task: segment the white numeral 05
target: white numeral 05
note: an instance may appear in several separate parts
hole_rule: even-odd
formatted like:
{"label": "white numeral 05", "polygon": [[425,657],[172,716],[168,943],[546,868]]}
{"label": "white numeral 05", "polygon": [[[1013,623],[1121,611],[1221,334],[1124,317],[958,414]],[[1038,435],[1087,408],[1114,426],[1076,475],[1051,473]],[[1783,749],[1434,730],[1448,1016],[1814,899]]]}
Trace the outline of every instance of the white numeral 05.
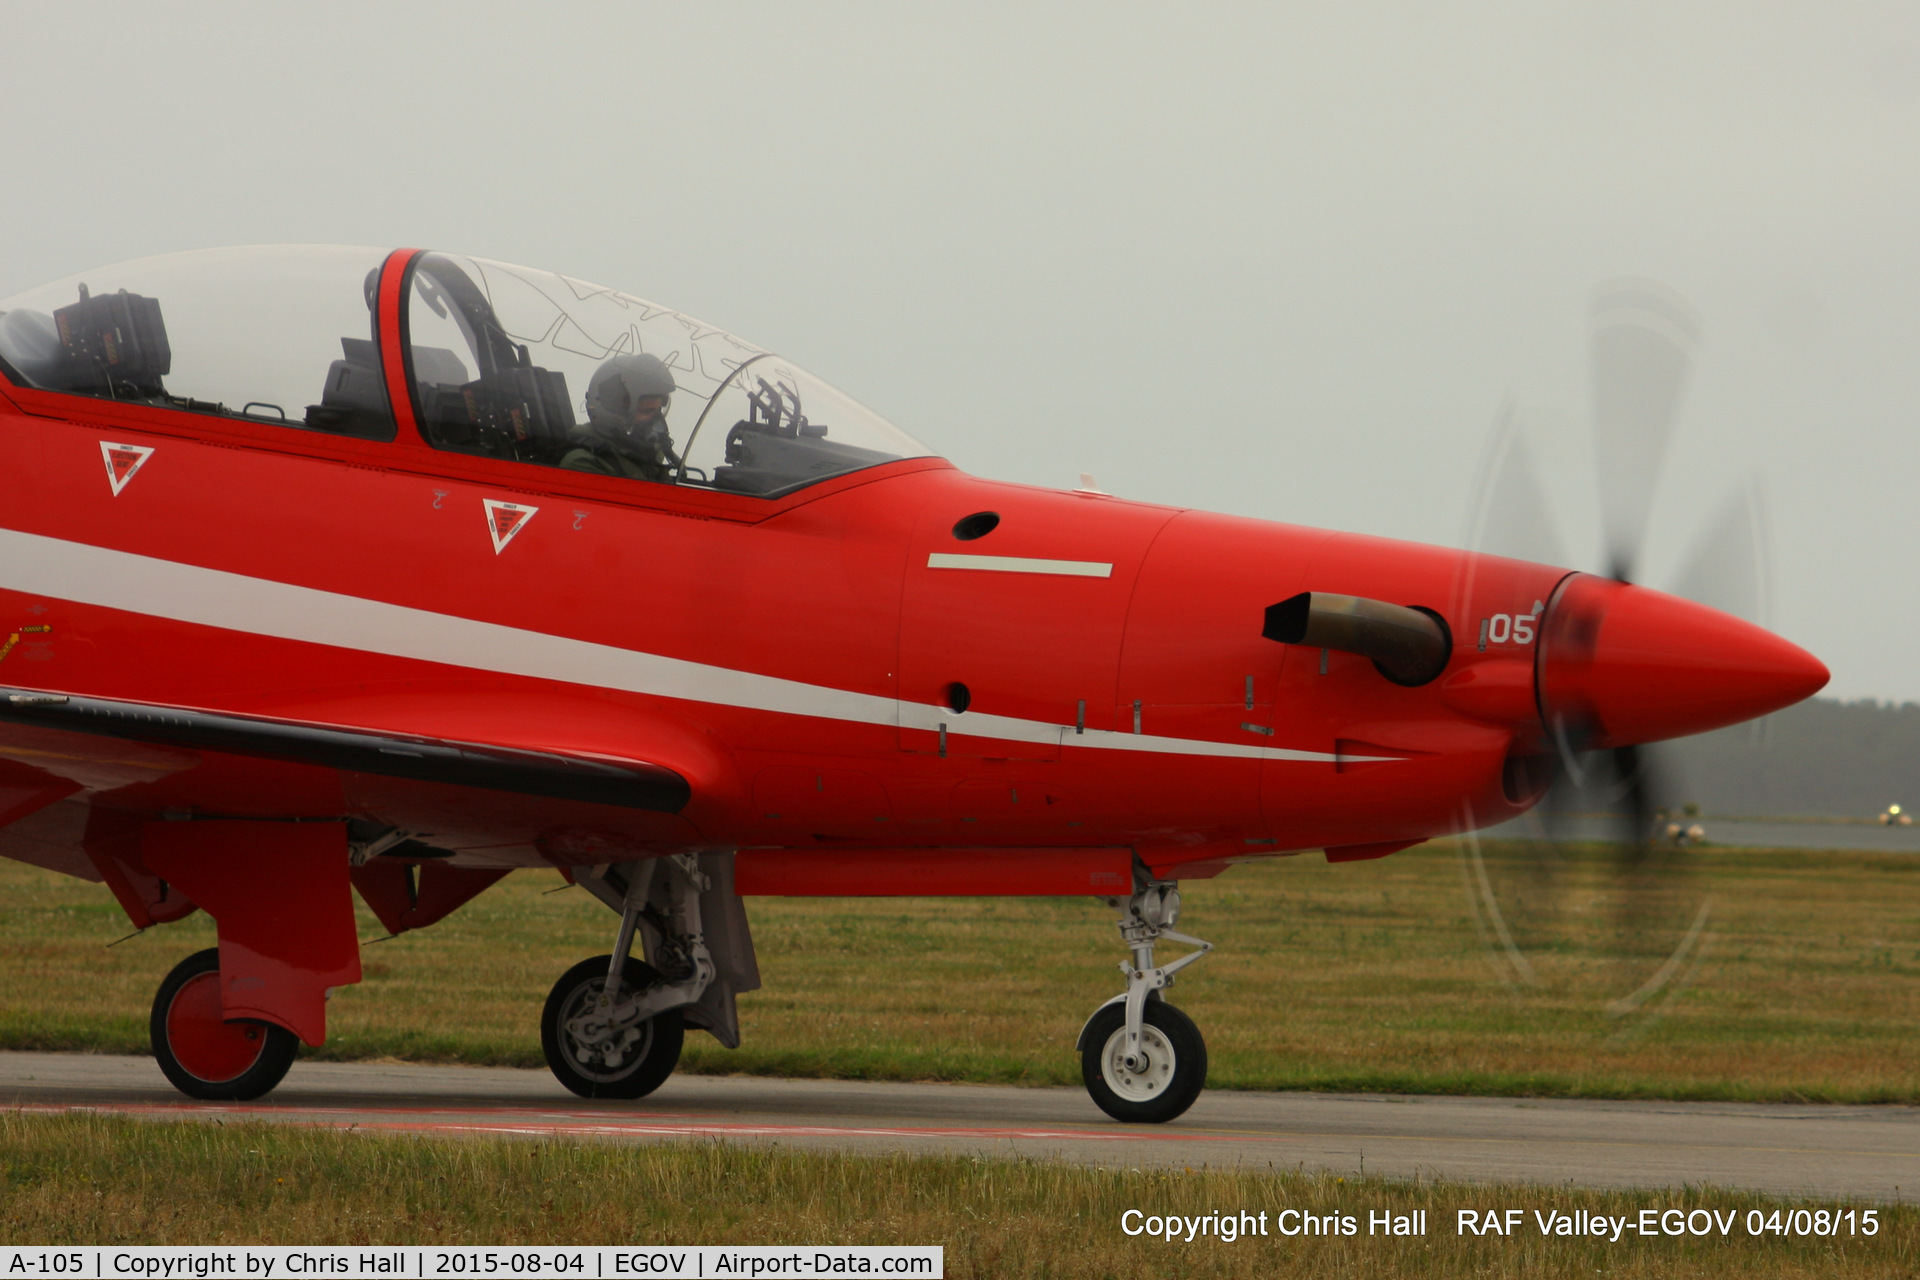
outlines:
{"label": "white numeral 05", "polygon": [[1511,642],[1518,645],[1526,645],[1532,643],[1535,637],[1536,616],[1527,614],[1511,615],[1502,613],[1483,620],[1481,631],[1482,648],[1488,643],[1503,644]]}

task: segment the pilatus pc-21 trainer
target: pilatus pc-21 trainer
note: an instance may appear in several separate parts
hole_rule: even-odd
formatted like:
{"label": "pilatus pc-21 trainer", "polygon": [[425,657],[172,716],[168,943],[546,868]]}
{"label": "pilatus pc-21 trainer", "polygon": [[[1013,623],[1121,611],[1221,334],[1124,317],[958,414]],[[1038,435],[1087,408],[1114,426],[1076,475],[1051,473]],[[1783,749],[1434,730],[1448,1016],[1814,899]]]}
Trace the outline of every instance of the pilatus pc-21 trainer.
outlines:
{"label": "pilatus pc-21 trainer", "polygon": [[[220,945],[185,959],[160,986],[152,1017],[153,1052],[172,1083],[196,1098],[252,1098],[275,1087],[302,1042],[323,1042],[327,992],[361,978],[352,891],[395,933],[432,925],[517,868],[556,868],[614,911],[613,954],[584,959],[554,985],[539,1030],[554,1075],[579,1095],[637,1099],[671,1074],[688,1027],[737,1045],[736,995],[760,984],[743,895],[1088,895],[1112,906],[1129,953],[1123,991],[1091,1014],[1077,1045],[1093,1101],[1120,1121],[1165,1121],[1186,1111],[1206,1081],[1204,1039],[1164,992],[1209,945],[1179,931],[1179,883],[1251,859],[1323,849],[1329,862],[1361,861],[1525,813],[1567,773],[1631,759],[1636,745],[1736,723],[1804,699],[1827,681],[1819,661],[1747,621],[1624,581],[1511,559],[973,478],[794,363],[658,304],[548,272],[417,250],[274,247],[187,253],[109,266],[0,301],[0,854],[106,884],[140,929],[209,911]],[[1614,362],[1676,363],[1659,318],[1615,325]],[[1619,412],[1671,416],[1658,386]]]}

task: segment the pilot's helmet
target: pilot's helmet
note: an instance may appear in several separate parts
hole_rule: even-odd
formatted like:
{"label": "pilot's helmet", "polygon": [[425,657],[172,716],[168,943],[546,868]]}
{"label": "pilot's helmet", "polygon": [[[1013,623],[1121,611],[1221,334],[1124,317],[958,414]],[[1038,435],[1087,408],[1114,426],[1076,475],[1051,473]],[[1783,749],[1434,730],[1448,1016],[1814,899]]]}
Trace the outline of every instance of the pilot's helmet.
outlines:
{"label": "pilot's helmet", "polygon": [[[659,358],[648,354],[614,356],[602,363],[591,378],[585,398],[585,405],[591,421],[625,424],[631,421],[633,406],[644,397],[658,396],[665,400],[676,391],[676,384],[670,371]],[[661,411],[664,415],[667,406],[663,403]]]}

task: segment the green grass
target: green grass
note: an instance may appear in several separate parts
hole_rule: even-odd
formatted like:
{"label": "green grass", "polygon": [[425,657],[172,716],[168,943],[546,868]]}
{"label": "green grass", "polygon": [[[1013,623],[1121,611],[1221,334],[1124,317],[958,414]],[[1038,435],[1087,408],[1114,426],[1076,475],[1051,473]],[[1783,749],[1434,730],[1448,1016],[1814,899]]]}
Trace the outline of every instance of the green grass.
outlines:
{"label": "green grass", "polygon": [[[1791,1209],[1791,1201],[1703,1188],[1680,1193],[1598,1192],[1333,1177],[1272,1170],[1123,1171],[985,1158],[835,1155],[697,1144],[629,1146],[572,1142],[420,1139],[251,1123],[213,1125],[0,1113],[0,1244],[385,1244],[927,1244],[944,1246],[948,1276],[1180,1276],[1397,1277],[1912,1276],[1920,1266],[1920,1210],[1882,1206],[1876,1236],[1812,1238],[1745,1233],[1746,1213]],[[1202,1238],[1179,1244],[1121,1233],[1121,1214],[1135,1207],[1151,1214],[1266,1213],[1271,1224],[1283,1209],[1352,1215],[1361,1227],[1355,1236]],[[1616,1216],[1677,1207],[1735,1213],[1729,1236],[1624,1238],[1617,1244],[1540,1235],[1530,1212],[1586,1210]],[[1455,1226],[1458,1208],[1529,1210],[1515,1237],[1459,1235]],[[1428,1210],[1426,1237],[1367,1236],[1368,1212],[1408,1213]]]}
{"label": "green grass", "polygon": [[[1570,851],[1556,892],[1539,896],[1514,851],[1490,850],[1491,863],[1539,984],[1509,982],[1477,929],[1458,850],[1442,844],[1367,863],[1327,866],[1316,854],[1252,865],[1185,886],[1182,926],[1220,948],[1186,972],[1172,996],[1207,1034],[1213,1087],[1752,1100],[1920,1102],[1914,1028],[1920,1021],[1920,856],[1718,849],[1704,855],[1698,884],[1715,902],[1697,955],[1656,998],[1627,1018],[1610,1015],[1606,1003],[1639,981],[1612,957],[1618,922],[1606,904],[1600,855]],[[1119,987],[1120,948],[1108,911],[1093,899],[751,899],[748,903],[766,988],[741,998],[744,1045],[735,1052],[691,1036],[684,1070],[848,1078],[1077,1084],[1073,1042],[1086,1015]],[[364,949],[365,982],[335,993],[323,1057],[539,1065],[536,1019],[550,982],[578,959],[608,949],[613,915],[551,872],[515,874],[445,923]],[[8,982],[0,1004],[0,1047],[143,1053],[150,996],[167,968],[214,937],[203,915],[101,950],[127,927],[104,888],[0,862],[0,956]],[[362,937],[382,932],[363,911]]]}

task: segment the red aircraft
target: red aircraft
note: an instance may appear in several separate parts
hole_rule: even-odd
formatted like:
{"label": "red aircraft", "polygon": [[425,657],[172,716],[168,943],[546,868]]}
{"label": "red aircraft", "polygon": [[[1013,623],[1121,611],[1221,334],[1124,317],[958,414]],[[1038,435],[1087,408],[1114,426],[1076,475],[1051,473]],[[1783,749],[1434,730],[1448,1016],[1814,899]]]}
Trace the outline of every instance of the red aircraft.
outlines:
{"label": "red aircraft", "polygon": [[[544,1007],[541,1038],[555,1076],[582,1096],[639,1098],[673,1071],[687,1025],[737,1045],[736,995],[759,984],[742,895],[1094,895],[1113,906],[1130,956],[1124,991],[1094,1013],[1078,1040],[1087,1090],[1116,1119],[1164,1122],[1190,1106],[1207,1073],[1202,1035],[1161,993],[1209,945],[1178,931],[1179,883],[1251,858],[1323,849],[1329,862],[1367,859],[1525,812],[1569,753],[1617,749],[1750,719],[1813,694],[1828,674],[1808,653],[1742,620],[1622,581],[1496,557],[972,478],[792,363],[660,305],[553,273],[416,250],[256,247],[170,255],[102,268],[0,302],[0,855],[105,883],[141,929],[207,909],[220,940],[170,973],[152,1007],[152,1047],[169,1080],[195,1098],[255,1098],[282,1079],[300,1042],[322,1043],[328,990],[361,977],[350,885],[394,934],[438,921],[516,867],[556,868],[618,913],[614,948],[562,975]],[[1193,948],[1161,964],[1159,942]]]}

